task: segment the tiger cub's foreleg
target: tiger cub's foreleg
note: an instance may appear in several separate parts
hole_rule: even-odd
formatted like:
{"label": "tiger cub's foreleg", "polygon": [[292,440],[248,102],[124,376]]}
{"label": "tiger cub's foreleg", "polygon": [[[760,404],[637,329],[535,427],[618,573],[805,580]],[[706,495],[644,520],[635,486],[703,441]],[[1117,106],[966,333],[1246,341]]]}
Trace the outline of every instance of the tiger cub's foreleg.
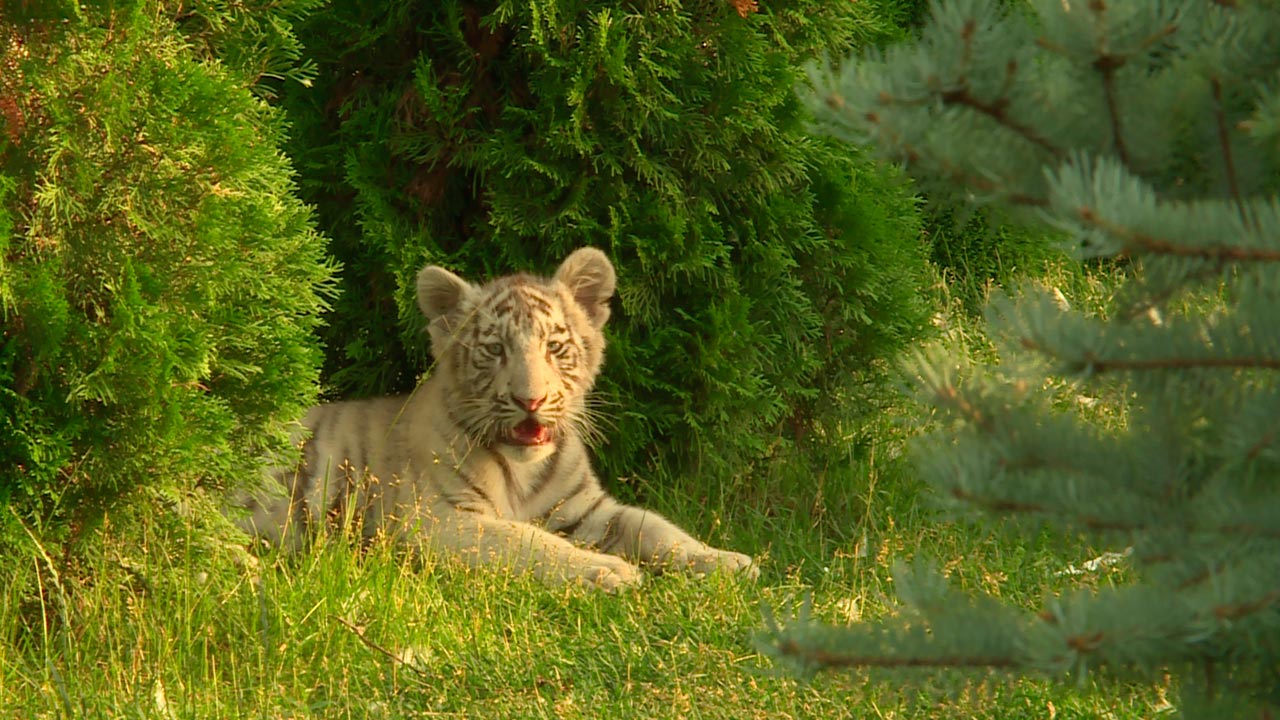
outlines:
{"label": "tiger cub's foreleg", "polygon": [[742,573],[753,578],[758,576],[758,569],[751,557],[740,553],[717,549],[698,540],[661,515],[645,509],[620,503],[602,490],[574,499],[553,515],[548,524],[548,528],[601,551],[660,569],[688,570],[702,575],[718,570]]}
{"label": "tiger cub's foreleg", "polygon": [[471,567],[495,565],[517,572],[529,572],[545,583],[571,582],[610,591],[640,584],[642,578],[639,568],[620,557],[596,552],[576,546],[568,540],[528,523],[514,521],[462,511],[446,512],[436,519],[436,526],[420,537],[434,550],[459,559]]}

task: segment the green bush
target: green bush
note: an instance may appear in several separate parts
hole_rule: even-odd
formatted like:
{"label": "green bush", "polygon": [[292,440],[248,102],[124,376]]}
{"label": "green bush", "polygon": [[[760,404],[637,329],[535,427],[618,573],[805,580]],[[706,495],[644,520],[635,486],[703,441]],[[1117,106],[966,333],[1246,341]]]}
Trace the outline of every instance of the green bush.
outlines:
{"label": "green bush", "polygon": [[316,204],[343,267],[343,295],[326,332],[329,377],[335,394],[364,395],[406,390],[430,361],[412,293],[414,272],[428,261],[475,279],[517,270],[549,271],[571,249],[589,244],[604,248],[619,266],[619,288],[602,391],[612,421],[604,463],[613,474],[694,472],[724,476],[773,451],[780,435],[800,435],[856,402],[831,402],[926,326],[926,254],[911,191],[833,142],[815,141],[804,132],[807,115],[794,94],[805,60],[896,32],[880,8],[865,3],[779,2],[739,13],[731,3],[475,2],[334,2],[299,29],[318,70],[315,85],[286,95],[305,197]]}
{"label": "green bush", "polygon": [[[176,497],[202,484],[217,485],[256,477],[260,454],[280,447],[282,428],[314,400],[319,355],[314,336],[330,272],[310,210],[296,199],[291,167],[281,154],[282,119],[249,90],[252,79],[196,52],[174,21],[223,17],[221,4],[143,1],[106,4],[36,4],[42,15],[0,15],[0,343],[0,525],[0,546],[28,540],[23,527],[49,545],[89,536],[107,511],[145,498]],[[267,59],[275,51],[269,44],[241,50]]]}

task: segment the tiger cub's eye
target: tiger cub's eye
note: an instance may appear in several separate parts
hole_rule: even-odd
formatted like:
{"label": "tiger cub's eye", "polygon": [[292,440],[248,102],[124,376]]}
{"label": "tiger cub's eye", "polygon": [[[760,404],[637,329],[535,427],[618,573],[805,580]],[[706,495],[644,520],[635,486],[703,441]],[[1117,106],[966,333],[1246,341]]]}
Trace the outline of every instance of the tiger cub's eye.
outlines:
{"label": "tiger cub's eye", "polygon": [[547,351],[554,354],[560,352],[564,348],[564,344],[560,341],[554,340],[550,340],[547,345]]}
{"label": "tiger cub's eye", "polygon": [[496,357],[501,356],[504,350],[502,343],[493,342],[483,345],[484,350],[489,354]]}

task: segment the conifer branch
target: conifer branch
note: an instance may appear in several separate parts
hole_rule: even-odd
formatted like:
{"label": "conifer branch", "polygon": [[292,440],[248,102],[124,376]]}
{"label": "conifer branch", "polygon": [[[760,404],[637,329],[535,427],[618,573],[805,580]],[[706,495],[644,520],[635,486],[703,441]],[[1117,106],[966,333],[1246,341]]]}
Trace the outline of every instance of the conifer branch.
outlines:
{"label": "conifer branch", "polygon": [[[1224,569],[1223,563],[1216,562],[1214,563],[1207,563],[1205,567],[1173,587],[1176,591],[1183,591],[1195,587],[1219,575]],[[1155,558],[1142,558],[1142,562],[1147,565],[1170,562],[1175,559],[1173,555],[1166,554]]]}
{"label": "conifer branch", "polygon": [[[966,107],[989,118],[1055,158],[1061,158],[1064,151],[1033,128],[1016,120],[1009,115],[1008,110],[1011,103],[1008,93],[1013,86],[1018,70],[1017,59],[1009,59],[1005,67],[1005,78],[1000,96],[993,101],[986,101],[973,94],[968,77],[973,56],[973,41],[976,30],[976,23],[971,17],[964,24],[960,32],[962,40],[961,63],[963,73],[953,89],[938,89],[945,84],[935,75],[930,76],[927,83],[944,105]],[[920,105],[934,102],[933,96],[916,100],[905,100],[882,94],[880,100],[882,104]]]}
{"label": "conifer branch", "polygon": [[[1069,360],[1072,366],[1087,370],[1092,374],[1101,374],[1114,371],[1133,372],[1160,370],[1222,369],[1257,369],[1280,370],[1280,358],[1258,357],[1178,357],[1122,358],[1108,359],[1100,357],[1093,352],[1085,351],[1079,359]],[[1029,338],[1022,338],[1021,347],[1057,359],[1066,359],[1053,350]]]}
{"label": "conifer branch", "polygon": [[[942,0],[914,52],[873,54],[862,73],[850,73],[835,94],[859,98],[859,124],[876,144],[912,165],[910,171],[989,202],[1031,205],[1054,228],[1069,228],[1085,240],[1084,249],[1145,261],[1147,271],[1106,277],[1105,286],[1120,290],[1119,311],[1098,319],[1056,313],[1036,297],[999,303],[991,320],[1022,346],[1000,359],[1019,363],[1012,371],[961,384],[950,357],[929,357],[920,373],[931,406],[949,416],[920,467],[938,493],[995,520],[1050,523],[1136,550],[1120,593],[1082,588],[1042,607],[1032,633],[1013,615],[953,613],[949,604],[978,593],[941,594],[920,582],[902,584],[902,595],[921,619],[872,623],[868,632],[797,633],[781,650],[814,666],[969,667],[1015,661],[1016,669],[1176,674],[1190,718],[1274,714],[1280,601],[1274,549],[1280,545],[1279,492],[1254,487],[1267,476],[1280,443],[1274,386],[1248,379],[1280,372],[1280,350],[1267,345],[1273,324],[1266,294],[1280,283],[1277,200],[1280,185],[1276,144],[1243,140],[1273,137],[1280,120],[1273,84],[1280,13],[1269,3],[1084,0],[1036,5],[1038,17],[1023,22],[999,0]],[[1127,381],[1114,406],[1152,414],[1150,431],[1129,432],[1130,423],[1063,414],[1034,379],[1050,380],[1067,363],[1077,378],[1108,373]],[[1131,321],[1182,297],[1190,300],[1169,320]],[[1033,60],[1018,54],[1029,36],[1039,43]],[[1088,123],[1062,122],[1063,112],[1089,114]],[[999,646],[985,639],[988,632],[1003,633]]]}
{"label": "conifer branch", "polygon": [[1160,238],[1105,220],[1092,207],[1078,207],[1075,213],[1080,220],[1122,240],[1127,247],[1139,249],[1148,254],[1202,259],[1212,261],[1249,262],[1280,262],[1280,250],[1234,246],[1191,246]]}
{"label": "conifer branch", "polygon": [[[1004,655],[988,656],[941,655],[908,657],[834,652],[806,645],[789,638],[777,643],[776,650],[779,655],[809,665],[826,668],[876,667],[885,668],[916,668],[920,667],[969,669],[974,668],[1016,668],[1025,664],[1013,657]],[[1280,589],[1275,589],[1254,600],[1214,606],[1208,610],[1212,616],[1220,620],[1236,620],[1268,609],[1280,602]],[[1123,633],[1094,630],[1068,635],[1062,639],[1073,652],[1085,654],[1094,653]],[[1047,624],[1056,624],[1056,618],[1051,612],[1041,611],[1034,615]]]}
{"label": "conifer branch", "polygon": [[961,394],[955,386],[948,384],[937,388],[936,394],[940,400],[946,403],[962,415],[965,419],[987,432],[991,432],[995,429],[990,417]]}
{"label": "conifer branch", "polygon": [[1280,589],[1274,589],[1264,595],[1254,600],[1238,603],[1234,603],[1213,607],[1212,614],[1217,618],[1223,620],[1235,620],[1268,609],[1280,600]]}
{"label": "conifer branch", "polygon": [[1239,523],[1213,528],[1211,531],[1224,535],[1254,536],[1269,539],[1280,540],[1280,529],[1263,527],[1255,524],[1245,523]]}
{"label": "conifer branch", "polygon": [[899,657],[880,655],[864,655],[836,653],[807,646],[790,639],[785,639],[777,644],[777,649],[781,655],[804,663],[822,667],[833,668],[863,667],[868,666],[894,668],[925,667],[974,668],[1013,668],[1022,665],[1015,658],[1007,656],[971,656],[945,655],[933,657]]}
{"label": "conifer branch", "polygon": [[[1210,607],[1208,613],[1218,620],[1237,620],[1269,609],[1280,602],[1280,589],[1274,589],[1255,599],[1236,603],[1229,603]],[[1064,636],[1064,643],[1076,653],[1093,653],[1110,641],[1122,636],[1123,632],[1107,632],[1095,630]],[[1034,615],[1047,624],[1056,625],[1058,620],[1052,612],[1040,611]]]}
{"label": "conifer branch", "polygon": [[957,185],[974,189],[981,192],[999,195],[1006,202],[1014,206],[1029,207],[1048,207],[1050,202],[1047,197],[1009,190],[988,178],[972,173],[945,160],[927,155],[886,126],[878,113],[873,111],[865,113],[864,118],[869,124],[877,126],[886,137],[887,145],[895,148],[902,159],[909,165],[925,166],[930,173],[937,175]]}
{"label": "conifer branch", "polygon": [[951,496],[956,499],[996,513],[1053,515],[1058,516],[1069,516],[1085,527],[1099,531],[1135,531],[1147,527],[1146,523],[1134,523],[1103,519],[1081,514],[1076,514],[1042,504],[1018,500],[980,496],[958,487],[952,487],[950,491]]}
{"label": "conifer branch", "polygon": [[[948,493],[955,499],[995,513],[1011,514],[1044,515],[1069,518],[1084,527],[1097,531],[1126,532],[1134,533],[1152,529],[1153,524],[1143,521],[1132,522],[1101,518],[1073,512],[1044,504],[1006,498],[990,497],[978,495],[959,487],[951,487]],[[1229,536],[1251,536],[1272,539],[1280,539],[1280,529],[1263,527],[1252,524],[1237,524],[1213,526],[1200,526],[1189,524],[1182,528],[1185,532]],[[1166,524],[1159,527],[1167,528]]]}
{"label": "conifer branch", "polygon": [[[1099,54],[1092,64],[1092,68],[1100,73],[1101,77],[1115,151],[1122,164],[1129,167],[1128,146],[1124,143],[1115,78],[1115,73],[1127,63],[1128,58],[1124,55],[1114,54],[1099,48]],[[1166,24],[1139,43],[1140,48],[1145,49],[1159,42],[1177,31],[1177,24]],[[1040,47],[1068,58],[1070,54],[1062,47],[1053,43],[1046,38],[1042,37],[1037,39],[1037,43]],[[1089,8],[1096,13],[1101,13],[1107,10],[1106,4],[1102,2],[1089,3]]]}
{"label": "conifer branch", "polygon": [[[944,105],[965,107],[987,117],[1055,158],[1064,157],[1064,150],[1031,127],[1010,116],[1009,109],[1012,103],[1008,93],[1015,84],[1019,67],[1016,59],[1010,58],[1005,65],[1005,78],[1000,96],[992,101],[983,100],[973,93],[967,74],[960,77],[952,89],[939,89],[945,84],[935,75],[930,75],[927,83],[935,94],[919,99],[909,99],[894,97],[885,93],[878,98],[880,104],[886,106],[899,105],[916,107],[932,103],[939,98]],[[962,64],[967,67],[972,56],[972,39],[974,24],[970,20],[962,30],[964,45]]]}
{"label": "conifer branch", "polygon": [[1251,461],[1256,460],[1263,450],[1272,445],[1276,442],[1277,426],[1274,425],[1264,433],[1250,448],[1246,454],[1246,458]]}
{"label": "conifer branch", "polygon": [[[1064,154],[1062,149],[1040,134],[1033,128],[1014,119],[1008,112],[1011,102],[1007,93],[992,101],[985,101],[971,93],[967,77],[961,79],[958,88],[937,92],[944,105],[966,107],[987,117],[1055,158],[1061,158]],[[1010,87],[1017,70],[1017,61],[1012,59],[1006,64],[1006,75],[1005,88]]]}
{"label": "conifer branch", "polygon": [[1101,73],[1103,88],[1115,151],[1118,158],[1124,166],[1129,167],[1130,161],[1126,145],[1124,141],[1117,96],[1115,73],[1118,68],[1123,66],[1125,59],[1119,56],[1103,54],[1095,62],[1093,67]]}
{"label": "conifer branch", "polygon": [[[1115,80],[1115,72],[1126,64],[1127,58],[1122,55],[1112,54],[1098,47],[1098,55],[1090,66],[1100,74],[1114,149],[1122,164],[1129,167],[1129,159],[1126,145],[1123,138]],[[1036,42],[1040,47],[1070,59],[1070,53],[1064,48],[1041,36]],[[1097,14],[1106,11],[1105,2],[1089,3],[1089,8]]]}
{"label": "conifer branch", "polygon": [[1221,79],[1215,76],[1210,81],[1214,103],[1214,112],[1218,141],[1222,153],[1226,177],[1232,199],[1241,210],[1243,216],[1243,207],[1235,165],[1230,142],[1229,129],[1223,103]]}

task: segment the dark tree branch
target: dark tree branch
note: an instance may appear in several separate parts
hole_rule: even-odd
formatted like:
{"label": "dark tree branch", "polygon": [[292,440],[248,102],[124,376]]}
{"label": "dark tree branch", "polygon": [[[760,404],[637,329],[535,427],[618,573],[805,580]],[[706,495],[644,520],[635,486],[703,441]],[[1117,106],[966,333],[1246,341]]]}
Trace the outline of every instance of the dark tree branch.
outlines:
{"label": "dark tree branch", "polygon": [[[1026,664],[1018,658],[1004,655],[987,656],[941,655],[935,656],[923,655],[912,657],[842,653],[806,646],[792,639],[783,639],[775,646],[780,655],[810,665],[826,668],[878,667],[887,668],[1017,668]],[[1220,620],[1234,620],[1264,611],[1280,602],[1280,588],[1250,601],[1220,605],[1208,609],[1211,615]],[[1124,639],[1124,632],[1107,632],[1099,630],[1087,630],[1063,637],[1064,644],[1075,653],[1090,654]],[[1057,624],[1054,615],[1046,610],[1034,615],[1047,624]]]}
{"label": "dark tree branch", "polygon": [[[1098,374],[1117,371],[1185,370],[1194,369],[1262,369],[1273,370],[1280,369],[1280,358],[1254,357],[1183,357],[1125,358],[1108,359],[1099,357],[1091,352],[1085,352],[1080,360],[1073,361],[1072,364],[1087,367],[1090,372]],[[1052,356],[1052,352],[1028,339],[1023,339],[1022,347]]]}
{"label": "dark tree branch", "polygon": [[1131,532],[1147,528],[1147,524],[1097,518],[1085,515],[1075,514],[1043,504],[1005,498],[986,497],[971,493],[961,488],[950,488],[950,495],[956,499],[996,513],[1013,514],[1068,516],[1077,523],[1096,531],[1127,531]]}
{"label": "dark tree branch", "polygon": [[1149,254],[1202,259],[1209,261],[1254,262],[1280,262],[1280,250],[1265,248],[1256,248],[1233,246],[1189,246],[1160,238],[1107,221],[1091,208],[1081,207],[1076,210],[1077,216],[1083,221],[1122,240],[1127,247],[1126,252],[1133,247]]}
{"label": "dark tree branch", "polygon": [[[972,94],[968,77],[972,70],[973,42],[976,26],[975,20],[969,19],[964,25],[961,31],[963,46],[961,62],[961,75],[954,89],[937,91],[944,104],[967,107],[990,118],[998,124],[1012,131],[1055,158],[1062,157],[1063,151],[1032,128],[1013,119],[1008,113],[1010,102],[1008,95],[1018,71],[1018,64],[1014,58],[1006,62],[1004,86],[999,97],[992,101],[984,101]],[[929,84],[934,87],[943,85],[936,77],[931,77]]]}
{"label": "dark tree branch", "polygon": [[974,18],[968,18],[961,29],[962,47],[961,67],[963,73],[967,74],[972,65],[973,47],[973,38],[977,28]]}
{"label": "dark tree branch", "polygon": [[[1118,97],[1119,93],[1116,84],[1116,72],[1127,64],[1129,57],[1125,55],[1112,53],[1102,48],[1096,48],[1097,56],[1091,66],[1101,75],[1103,89],[1114,146],[1118,157],[1125,166],[1131,168],[1129,154],[1123,135],[1123,130],[1120,117]],[[1145,50],[1176,32],[1178,28],[1176,24],[1167,24],[1138,44],[1138,49]],[[1039,37],[1036,44],[1046,50],[1070,59],[1072,55],[1066,49],[1051,42],[1047,38]],[[1093,2],[1086,5],[1090,11],[1098,15],[1107,11],[1107,4],[1103,2]]]}
{"label": "dark tree branch", "polygon": [[[939,96],[945,104],[967,107],[989,118],[1055,158],[1061,158],[1064,154],[1063,150],[1028,126],[1017,121],[1009,115],[1008,110],[1011,103],[1007,95],[990,102],[984,101],[971,93],[966,80],[962,80],[959,87],[952,90],[939,92]],[[1011,60],[1007,68],[1016,68],[1016,62]]]}
{"label": "dark tree branch", "polygon": [[1279,425],[1274,425],[1264,433],[1263,433],[1256,443],[1251,447],[1246,455],[1247,459],[1251,461],[1256,460],[1263,450],[1273,445],[1276,441],[1277,430],[1280,429]]}
{"label": "dark tree branch", "polygon": [[1050,204],[1047,197],[1013,190],[990,179],[972,173],[945,160],[927,155],[895,133],[887,126],[882,123],[882,118],[873,111],[865,114],[864,118],[868,123],[881,129],[885,141],[882,145],[893,149],[901,159],[909,164],[924,167],[927,173],[937,175],[954,184],[987,193],[998,195],[1011,205],[1025,207],[1046,207]]}
{"label": "dark tree branch", "polygon": [[[1129,167],[1129,157],[1122,137],[1115,79],[1116,72],[1127,63],[1128,57],[1111,54],[1103,51],[1094,66],[1102,73],[1104,90],[1106,96],[1117,153],[1124,164]],[[1144,51],[1176,32],[1178,28],[1176,24],[1168,24],[1139,43],[1139,48]],[[1099,3],[1100,11],[1105,9],[1105,4]]]}
{"label": "dark tree branch", "polygon": [[1130,159],[1124,139],[1120,115],[1115,77],[1117,70],[1124,65],[1126,59],[1121,56],[1102,54],[1093,64],[1094,69],[1100,73],[1115,152],[1124,166],[1130,167]]}
{"label": "dark tree branch", "polygon": [[1028,336],[1018,341],[1021,347],[1049,358],[1065,362],[1082,370],[1086,369],[1093,374],[1103,374],[1109,372],[1209,369],[1249,369],[1280,370],[1280,358],[1263,357],[1177,357],[1123,358],[1103,358],[1090,351],[1086,351],[1078,358],[1066,358],[1054,348],[1045,345]]}
{"label": "dark tree branch", "polygon": [[958,391],[956,387],[948,384],[937,388],[935,393],[941,402],[945,403],[967,420],[987,432],[991,432],[995,429],[990,416],[985,413],[982,409],[972,403]]}
{"label": "dark tree branch", "polygon": [[[978,495],[958,487],[952,487],[947,492],[955,499],[997,514],[1017,514],[1053,516],[1067,519],[1091,530],[1135,533],[1152,529],[1153,525],[1147,522],[1110,519],[1076,513],[1068,509],[1021,500]],[[1280,529],[1242,523],[1228,525],[1210,526],[1185,525],[1181,529],[1187,533],[1202,533],[1227,536],[1252,536],[1280,540]],[[1161,524],[1159,528],[1168,529],[1169,524]]]}
{"label": "dark tree branch", "polygon": [[1225,172],[1231,197],[1240,209],[1243,217],[1243,207],[1233,155],[1231,148],[1229,129],[1223,102],[1221,79],[1215,76],[1210,80],[1215,107],[1214,112],[1218,140],[1223,159]]}
{"label": "dark tree branch", "polygon": [[1214,607],[1211,613],[1217,618],[1223,620],[1235,620],[1268,609],[1280,600],[1280,589],[1275,589],[1252,601],[1222,605]]}
{"label": "dark tree branch", "polygon": [[[775,647],[781,656],[813,666],[824,668],[843,668],[866,667],[899,668],[927,667],[932,668],[981,668],[992,669],[1019,668],[1026,664],[1021,658],[1005,655],[921,655],[913,657],[835,652],[807,646],[788,637],[779,641]],[[1280,589],[1274,589],[1252,600],[1209,607],[1208,614],[1219,620],[1236,620],[1268,610],[1280,602]],[[1124,640],[1126,635],[1124,631],[1085,630],[1063,637],[1063,643],[1075,653],[1092,654]],[[1045,610],[1035,613],[1035,617],[1050,625],[1057,625],[1055,614]]]}
{"label": "dark tree branch", "polygon": [[896,668],[920,667],[983,668],[1010,668],[1019,667],[1020,663],[1014,658],[1006,656],[962,656],[948,655],[932,657],[898,657],[878,655],[862,655],[837,653],[804,646],[789,638],[778,643],[777,649],[783,656],[809,664],[832,668],[841,668],[870,666]]}

